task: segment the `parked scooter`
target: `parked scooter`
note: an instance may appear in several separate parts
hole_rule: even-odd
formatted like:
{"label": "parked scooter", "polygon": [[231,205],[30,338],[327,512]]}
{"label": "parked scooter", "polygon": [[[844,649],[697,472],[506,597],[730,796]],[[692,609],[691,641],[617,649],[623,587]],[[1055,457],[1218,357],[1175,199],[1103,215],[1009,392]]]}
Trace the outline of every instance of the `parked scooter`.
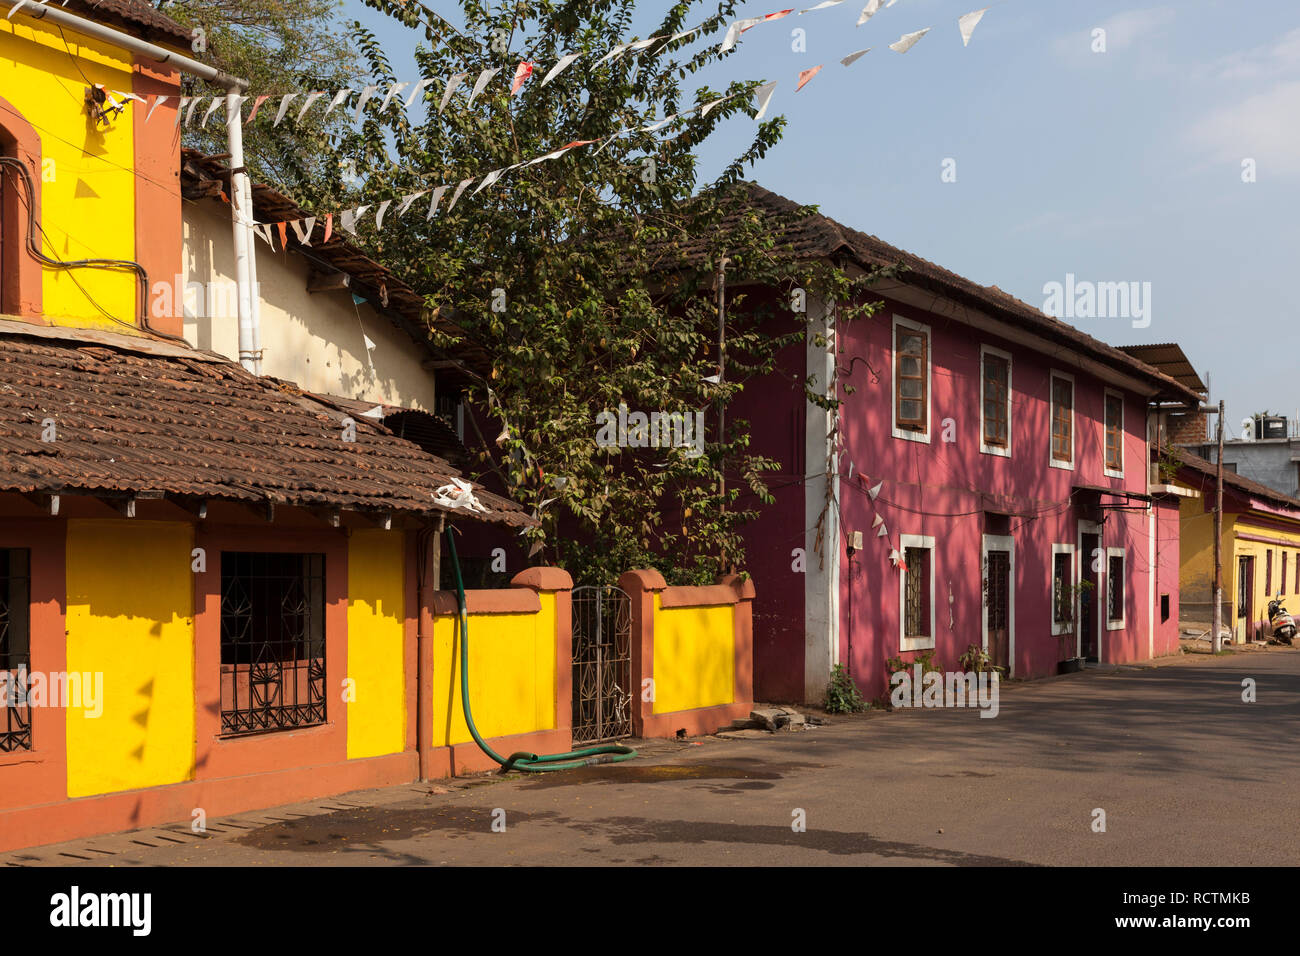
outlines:
{"label": "parked scooter", "polygon": [[1269,602],[1267,609],[1273,638],[1291,644],[1297,632],[1297,627],[1292,617],[1287,611],[1283,604],[1280,592],[1274,600]]}

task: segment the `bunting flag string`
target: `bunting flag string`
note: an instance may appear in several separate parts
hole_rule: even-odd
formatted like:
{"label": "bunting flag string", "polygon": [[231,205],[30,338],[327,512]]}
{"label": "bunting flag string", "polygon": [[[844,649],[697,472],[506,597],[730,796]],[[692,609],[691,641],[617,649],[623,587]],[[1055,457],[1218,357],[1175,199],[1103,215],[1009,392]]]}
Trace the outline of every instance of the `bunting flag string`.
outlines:
{"label": "bunting flag string", "polygon": [[[425,220],[437,215],[451,182],[424,188],[380,201],[377,207],[370,203],[338,212],[339,227],[354,236],[370,208],[375,208],[374,227],[381,230],[392,203],[397,203],[397,214],[400,219],[419,198],[432,193]],[[594,154],[599,155],[614,139],[631,132],[654,132],[696,113],[703,119],[720,104],[739,95],[753,96],[754,121],[763,121],[779,83],[772,81],[753,88],[748,94],[730,94],[638,127],[626,127],[606,137]],[[475,183],[471,198],[497,184],[504,175],[517,169],[560,158],[572,150],[591,145],[601,140],[577,140],[538,156],[457,182],[444,212],[451,212],[464,193]],[[964,47],[989,7],[963,15],[958,22]],[[933,28],[927,27],[904,35],[888,46],[899,54],[906,53]],[[511,80],[512,95],[533,77],[537,64],[527,61],[520,63]],[[292,223],[295,236],[306,245],[318,220],[314,217],[300,219]],[[178,117],[184,112],[184,125],[190,126],[201,98],[180,98]],[[472,101],[502,68],[484,69],[476,80],[468,99]],[[823,70],[824,63],[799,72],[794,90],[799,91]],[[460,73],[448,78],[440,109],[470,74]],[[739,22],[738,33],[762,22],[790,15],[794,9]],[[411,84],[395,82],[383,97],[385,105],[396,100]],[[362,89],[356,113],[379,92],[379,84],[369,84]],[[283,96],[274,122],[279,125],[296,93]],[[893,5],[896,0],[869,0],[865,11],[875,12]],[[846,55],[839,62],[847,68],[871,50],[867,48]],[[302,116],[325,92],[312,91],[298,116]],[[336,93],[325,113],[344,102],[351,89]],[[271,229],[260,231],[261,223],[252,223],[260,236],[273,246]],[[335,213],[327,213],[325,220],[326,240],[331,236]],[[223,97],[216,97],[199,124],[204,125]],[[842,1],[831,0],[799,13],[841,5]],[[560,62],[541,80],[543,85],[568,63]],[[286,223],[277,223],[282,247],[287,240]],[[238,109],[249,96],[240,97],[230,116],[239,115]],[[250,120],[267,97],[259,96],[254,105]],[[411,96],[418,94],[429,81],[422,81]],[[880,492],[879,484],[870,491],[872,499]],[[150,102],[151,112],[159,103]],[[578,55],[566,57],[571,63]]]}

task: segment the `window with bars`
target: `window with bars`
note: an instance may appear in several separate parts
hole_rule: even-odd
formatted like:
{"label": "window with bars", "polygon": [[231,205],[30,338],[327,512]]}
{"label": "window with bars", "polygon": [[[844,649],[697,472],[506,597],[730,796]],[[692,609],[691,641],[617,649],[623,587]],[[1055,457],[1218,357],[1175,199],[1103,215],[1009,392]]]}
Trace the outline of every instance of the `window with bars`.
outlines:
{"label": "window with bars", "polygon": [[1273,565],[1273,553],[1271,548],[1266,550],[1265,554],[1266,558],[1265,563],[1265,595],[1273,595],[1272,587]]}
{"label": "window with bars", "polygon": [[30,669],[30,603],[29,552],[25,549],[0,549],[0,753],[32,750],[31,714],[26,698],[28,673]]}
{"label": "window with bars", "polygon": [[1125,617],[1125,557],[1121,554],[1110,554],[1108,558],[1107,573],[1107,619],[1109,624],[1122,624]]}
{"label": "window with bars", "polygon": [[1105,396],[1105,469],[1111,472],[1122,473],[1123,469],[1123,399],[1119,395],[1108,393]]}
{"label": "window with bars", "polygon": [[1009,410],[1010,362],[1008,358],[986,351],[983,355],[982,393],[983,442],[988,448],[1003,451],[1009,449]]}
{"label": "window with bars", "polygon": [[910,640],[931,640],[930,585],[930,549],[922,547],[911,547],[904,550],[905,579],[904,638]]}
{"label": "window with bars", "polygon": [[1288,566],[1288,553],[1284,551],[1281,554],[1281,567],[1279,581],[1279,591],[1282,596],[1286,596],[1287,590]]}
{"label": "window with bars", "polygon": [[897,429],[918,433],[928,433],[928,353],[929,337],[927,332],[897,324],[894,329],[895,343],[895,419]]}
{"label": "window with bars", "polygon": [[1053,634],[1066,634],[1073,633],[1073,553],[1068,551],[1054,552],[1052,570]]}
{"label": "window with bars", "polygon": [[221,552],[221,733],[230,735],[298,728],[326,722],[325,674],[324,555],[296,553]]}
{"label": "window with bars", "polygon": [[1073,465],[1073,382],[1068,379],[1053,375],[1051,379],[1051,457],[1054,464]]}

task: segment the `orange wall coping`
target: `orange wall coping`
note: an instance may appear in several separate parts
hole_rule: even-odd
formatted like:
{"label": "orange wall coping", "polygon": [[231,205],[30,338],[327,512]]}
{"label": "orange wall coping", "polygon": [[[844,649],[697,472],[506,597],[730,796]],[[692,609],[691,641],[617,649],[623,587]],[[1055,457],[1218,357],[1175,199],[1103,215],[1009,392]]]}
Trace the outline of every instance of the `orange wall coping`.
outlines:
{"label": "orange wall coping", "polygon": [[[491,589],[469,590],[465,592],[467,613],[475,614],[540,613],[541,603],[537,592],[529,588],[513,588],[509,589]],[[431,613],[435,616],[448,616],[458,614],[459,608],[457,592],[443,590],[431,593],[429,603]]]}

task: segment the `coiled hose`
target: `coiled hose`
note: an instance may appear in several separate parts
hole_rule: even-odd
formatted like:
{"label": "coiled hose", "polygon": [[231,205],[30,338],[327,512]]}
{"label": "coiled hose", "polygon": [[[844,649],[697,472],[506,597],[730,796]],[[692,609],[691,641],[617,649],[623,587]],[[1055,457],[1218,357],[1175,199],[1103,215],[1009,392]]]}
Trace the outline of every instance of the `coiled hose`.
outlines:
{"label": "coiled hose", "polygon": [[501,774],[516,770],[528,772],[548,772],[629,760],[638,756],[634,749],[620,745],[610,744],[581,749],[559,754],[541,755],[525,752],[515,752],[506,759],[497,754],[484,740],[477,729],[472,716],[469,692],[468,645],[468,620],[462,576],[456,552],[453,528],[447,527],[446,533],[457,589],[460,643],[460,675],[463,712],[468,729],[481,750],[501,766]]}

